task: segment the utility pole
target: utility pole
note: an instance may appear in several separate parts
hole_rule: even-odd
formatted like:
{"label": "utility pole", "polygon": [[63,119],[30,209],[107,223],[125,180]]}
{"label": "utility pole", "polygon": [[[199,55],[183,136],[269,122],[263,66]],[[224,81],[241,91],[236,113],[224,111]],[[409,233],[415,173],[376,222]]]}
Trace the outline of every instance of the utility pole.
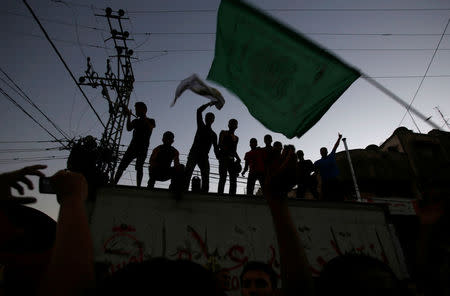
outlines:
{"label": "utility pole", "polygon": [[348,160],[351,173],[355,189],[355,190],[357,201],[362,202],[359,189],[357,182],[356,177],[351,159],[347,144],[346,139],[347,138],[343,138],[342,141],[343,141],[347,157]]}
{"label": "utility pole", "polygon": [[444,115],[443,115],[438,106],[435,107],[435,108],[438,112],[442,118],[444,122],[444,126],[445,124],[449,130],[450,128],[450,124],[448,123],[448,119],[445,119]]}
{"label": "utility pole", "polygon": [[[116,58],[116,70],[113,71],[111,59],[107,59],[106,64],[106,71],[102,77],[96,72],[95,72],[89,57],[87,59],[87,68],[84,75],[79,78],[79,85],[87,85],[94,88],[101,87],[102,96],[108,101],[109,118],[101,139],[99,147],[101,158],[97,165],[101,172],[108,176],[109,182],[113,180],[118,159],[119,148],[126,117],[123,112],[128,108],[131,93],[133,89],[133,85],[135,80],[131,63],[133,52],[127,45],[127,40],[129,40],[129,32],[123,30],[122,20],[126,19],[124,10],[113,11],[110,7],[105,9],[105,15],[100,15],[96,14],[94,15],[107,18],[111,36],[104,41],[112,40],[117,54],[108,58]],[[114,96],[112,99],[108,90],[114,91]]]}

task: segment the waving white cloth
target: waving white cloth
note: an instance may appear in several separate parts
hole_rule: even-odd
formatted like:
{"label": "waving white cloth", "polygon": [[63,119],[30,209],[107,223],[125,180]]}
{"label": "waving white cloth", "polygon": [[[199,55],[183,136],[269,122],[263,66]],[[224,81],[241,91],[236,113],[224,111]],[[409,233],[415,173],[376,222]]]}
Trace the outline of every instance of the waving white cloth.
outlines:
{"label": "waving white cloth", "polygon": [[195,93],[208,98],[212,101],[217,103],[215,105],[218,110],[222,108],[225,102],[224,98],[218,90],[207,85],[195,74],[192,75],[185,79],[181,81],[176,90],[175,97],[173,101],[170,106],[173,107],[177,100],[186,89],[189,89]]}

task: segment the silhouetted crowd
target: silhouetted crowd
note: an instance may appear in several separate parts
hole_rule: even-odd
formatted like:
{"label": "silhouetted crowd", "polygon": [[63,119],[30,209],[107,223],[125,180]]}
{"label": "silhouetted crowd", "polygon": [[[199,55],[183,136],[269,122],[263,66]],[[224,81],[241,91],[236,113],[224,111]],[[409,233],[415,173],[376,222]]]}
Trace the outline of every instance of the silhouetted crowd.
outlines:
{"label": "silhouetted crowd", "polygon": [[[277,141],[272,144],[272,138],[269,134],[264,137],[265,147],[258,147],[258,142],[256,138],[250,139],[250,150],[244,156],[245,165],[242,170],[241,159],[237,152],[239,138],[235,133],[238,127],[237,119],[229,119],[227,130],[221,130],[218,138],[212,127],[215,117],[214,113],[208,112],[203,119],[203,113],[207,107],[215,106],[215,102],[211,102],[198,107],[196,114],[197,129],[185,166],[180,163],[178,150],[173,145],[175,136],[172,132],[168,131],[163,134],[162,143],[152,151],[149,162],[149,178],[147,188],[153,188],[156,181],[171,181],[169,189],[178,192],[185,191],[189,189],[193,172],[196,166],[200,169],[201,178],[191,188],[200,187],[200,192],[209,192],[209,178],[210,172],[209,153],[212,147],[219,164],[219,172],[218,193],[223,195],[227,176],[229,181],[229,195],[235,195],[239,173],[243,176],[248,172],[246,195],[253,195],[257,180],[262,190],[265,176],[275,166],[283,165],[284,176],[280,177],[281,186],[286,194],[296,187],[296,198],[303,198],[308,190],[314,199],[333,200],[343,200],[337,177],[339,173],[335,158],[335,153],[342,137],[340,134],[330,154],[325,146],[320,149],[321,159],[313,164],[311,160],[305,160],[303,150],[295,151],[294,145],[284,145]],[[113,183],[118,183],[124,171],[132,161],[136,158],[137,186],[141,186],[144,164],[147,157],[151,134],[156,125],[155,120],[147,117],[147,106],[142,102],[137,102],[135,106],[136,119],[131,121],[131,112],[126,110],[127,115],[126,129],[133,132],[132,139],[119,165]]]}
{"label": "silhouetted crowd", "polygon": [[[308,190],[315,199],[319,196],[318,186],[325,200],[339,200],[336,196],[338,170],[335,159],[335,152],[342,138],[340,134],[331,152],[324,148],[320,150],[322,158],[314,163],[305,159],[302,150],[296,152],[294,146],[273,142],[270,134],[264,137],[265,147],[258,147],[257,138],[250,139],[250,150],[245,154],[243,171],[236,150],[239,139],[235,134],[238,124],[236,119],[229,120],[228,130],[222,130],[218,137],[211,127],[215,116],[207,112],[204,122],[202,112],[214,103],[208,103],[197,109],[197,131],[185,167],[180,164],[178,151],[173,147],[174,135],[170,130],[164,133],[161,144],[151,151],[148,186],[152,189],[156,181],[171,180],[171,189],[179,193],[188,189],[193,170],[198,165],[202,175],[201,190],[207,193],[209,189],[209,165],[208,154],[212,146],[219,163],[220,178],[218,192],[223,193],[226,180],[229,175],[230,194],[236,194],[236,179],[240,171],[243,177],[248,171],[247,194],[253,194],[255,183],[259,182],[271,216],[279,250],[281,288],[278,288],[278,277],[269,263],[253,261],[244,262],[239,281],[241,295],[424,295],[449,295],[448,270],[435,270],[430,242],[435,225],[448,217],[448,203],[422,205],[418,209],[420,224],[417,234],[416,259],[411,263],[413,272],[412,279],[399,280],[388,265],[370,256],[357,254],[339,255],[325,264],[317,278],[313,279],[310,265],[288,206],[287,194],[297,185],[297,197],[303,197]],[[69,161],[68,170],[61,170],[49,178],[60,205],[58,223],[38,211],[22,205],[35,202],[35,198],[13,196],[11,190],[15,189],[23,195],[24,185],[33,190],[33,183],[27,176],[44,177],[42,164],[0,174],[0,295],[135,295],[143,293],[147,295],[226,295],[230,288],[230,270],[213,264],[203,266],[188,260],[171,260],[160,257],[129,264],[113,274],[103,274],[95,267],[93,242],[85,202],[92,191],[89,179],[95,179],[96,167],[89,163],[89,159],[80,159],[76,148]],[[133,138],[119,166],[115,179],[116,184],[126,168],[135,158],[138,186],[142,183],[143,168],[152,132],[156,125],[155,121],[146,117],[146,105],[136,102],[136,118],[132,122],[128,111],[127,130],[133,132]],[[91,138],[85,138],[78,148],[92,151],[96,141]],[[71,170],[91,171],[86,175]],[[99,156],[92,153],[92,160]]]}
{"label": "silhouetted crowd", "polygon": [[[88,184],[84,175],[66,170],[59,171],[49,179],[55,191],[60,208],[57,224],[42,212],[22,205],[35,202],[35,198],[13,196],[11,190],[16,189],[23,196],[25,184],[30,190],[34,187],[28,176],[45,177],[41,170],[47,166],[35,165],[15,171],[0,174],[0,229],[2,233],[0,240],[0,295],[137,295],[143,293],[147,295],[226,295],[230,289],[230,270],[210,263],[203,266],[188,260],[173,260],[157,257],[129,264],[112,274],[105,274],[95,267],[93,243],[85,203],[88,196]],[[417,211],[420,221],[416,245],[417,259],[412,263],[413,279],[399,280],[388,265],[370,256],[358,254],[339,255],[325,264],[317,278],[312,278],[310,265],[289,209],[283,186],[292,180],[284,181],[286,170],[292,169],[288,162],[273,162],[271,169],[274,173],[266,175],[263,182],[263,194],[271,214],[279,251],[281,288],[277,288],[279,279],[269,263],[248,261],[243,265],[239,281],[241,295],[332,295],[448,295],[448,269],[434,270],[432,250],[429,245],[435,225],[444,219],[448,219],[448,206],[441,203],[424,205]]]}

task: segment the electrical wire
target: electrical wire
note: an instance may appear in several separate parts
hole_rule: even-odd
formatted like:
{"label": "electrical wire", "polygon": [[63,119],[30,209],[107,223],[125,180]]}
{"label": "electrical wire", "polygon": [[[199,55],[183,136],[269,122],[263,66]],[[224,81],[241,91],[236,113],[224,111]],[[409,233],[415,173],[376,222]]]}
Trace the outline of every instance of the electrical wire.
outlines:
{"label": "electrical wire", "polygon": [[[108,30],[104,29],[103,30],[105,31],[100,31],[100,36],[102,41],[104,45],[105,51],[105,57],[109,57],[109,53],[108,52],[106,43],[106,39],[103,33],[105,32],[109,32]],[[94,16],[95,16],[94,6],[92,4],[91,7],[90,7]],[[96,24],[99,25],[99,23],[97,19],[97,17],[94,17]]]}
{"label": "electrical wire", "polygon": [[[385,79],[404,78],[421,78],[424,76],[422,75],[399,75],[397,76],[368,76],[368,78],[379,79]],[[137,83],[164,83],[168,82],[172,83],[175,82],[179,82],[184,79],[168,79],[164,80],[138,80],[134,82]],[[428,78],[446,78],[450,77],[450,74],[444,74],[442,75],[431,75],[425,76]]]}
{"label": "electrical wire", "polygon": [[48,151],[59,150],[62,148],[60,147],[52,147],[48,148],[14,148],[0,149],[0,153],[30,153],[43,152]]}
{"label": "electrical wire", "polygon": [[[436,49],[428,48],[374,48],[329,48],[326,50],[333,51],[433,51]],[[152,53],[165,52],[169,53],[190,52],[214,52],[214,49],[166,49],[162,50],[139,50],[135,52],[142,53]],[[440,48],[442,49],[438,49],[438,51],[450,51],[450,48]]]}
{"label": "electrical wire", "polygon": [[106,128],[105,124],[103,122],[95,109],[78,83],[76,79],[68,66],[56,47],[48,35],[45,29],[42,25],[37,17],[34,13],[32,9],[29,5],[26,0],[23,0],[24,4],[25,4],[36,21],[44,34],[63,64],[77,86],[83,95],[86,101],[89,105],[104,128]]}
{"label": "electrical wire", "polygon": [[[450,8],[271,8],[269,9],[261,9],[262,11],[275,12],[415,12],[419,11],[436,12],[450,11]],[[129,14],[146,14],[187,13],[217,13],[218,9],[192,9],[188,10],[143,10],[129,11]]]}
{"label": "electrical wire", "polygon": [[160,57],[164,56],[168,54],[168,52],[162,52],[164,53],[160,54],[147,58],[143,59],[141,59],[131,62],[134,63],[139,63],[147,61],[153,60]]}
{"label": "electrical wire", "polygon": [[[446,7],[442,8],[275,8],[263,9],[263,11],[276,11],[285,12],[283,11],[292,12],[300,11],[311,12],[317,11],[319,12],[323,11],[328,12],[361,12],[365,11],[370,12],[392,12],[397,11],[401,12],[406,11],[404,12],[431,11],[429,12],[438,11],[440,12],[445,11],[450,11],[450,8],[444,8]],[[188,10],[145,10],[127,11],[131,14],[154,13],[181,13],[204,12],[217,12],[217,9],[199,9],[195,10],[192,9]],[[52,2],[59,3],[64,3],[72,5],[77,7],[84,8],[91,8],[91,6],[77,3],[69,1],[57,0],[51,0]],[[97,7],[93,7],[98,10],[104,10]]]}
{"label": "electrical wire", "polygon": [[0,87],[0,91],[6,99],[7,99],[11,102],[29,117],[37,124],[43,129],[53,138],[65,147],[67,146],[64,143],[58,139],[46,128],[40,123],[30,114],[19,104]]}
{"label": "electrical wire", "polygon": [[25,140],[21,141],[0,141],[0,144],[14,144],[31,143],[52,143],[64,141],[65,140]]}
{"label": "electrical wire", "polygon": [[[436,49],[430,48],[329,48],[326,50],[335,51],[362,51],[360,52],[369,51],[425,51],[433,51]],[[159,50],[136,50],[135,53],[166,53],[162,55],[170,53],[180,53],[187,52],[185,53],[196,52],[214,52],[214,49],[163,49]],[[55,38],[51,38],[52,41],[70,44],[80,46],[93,48],[100,49],[111,50],[114,49],[109,47],[86,43],[78,43],[73,41]],[[23,32],[11,32],[9,33],[20,34],[26,36],[35,37],[41,39],[45,39],[45,37],[36,34],[32,34]],[[439,48],[438,51],[450,51],[450,48]]]}
{"label": "electrical wire", "polygon": [[22,163],[35,162],[45,161],[56,160],[63,160],[68,159],[68,156],[50,156],[48,157],[38,157],[22,158],[16,157],[18,158],[6,159],[0,159],[0,164]]}
{"label": "electrical wire", "polygon": [[[60,20],[44,18],[39,19],[43,22],[69,26],[77,26],[84,29],[88,29],[91,30],[108,32],[107,30],[95,27],[84,25],[77,24],[66,22]],[[28,18],[32,18],[32,16],[15,12],[7,11],[1,11],[0,9],[0,14],[4,14],[11,15]]]}
{"label": "electrical wire", "polygon": [[[385,37],[419,37],[436,36],[440,36],[443,34],[435,33],[387,33],[389,32],[381,33],[348,33],[326,32],[305,32],[301,34],[309,36],[362,36]],[[131,35],[148,35],[146,36],[155,35],[215,35],[215,32],[130,32]],[[51,23],[69,26],[77,26],[80,28],[98,31],[101,32],[110,32],[106,29],[97,27],[71,23],[53,19],[43,18],[40,20],[47,23]],[[8,11],[0,11],[0,14],[6,14],[18,16],[23,17],[32,18],[31,16],[14,12]],[[450,34],[444,34],[446,36],[450,35]]]}
{"label": "electrical wire", "polygon": [[0,80],[3,82],[14,91],[21,97],[31,105],[48,120],[59,133],[67,140],[69,140],[69,136],[46,115],[39,106],[36,105],[33,101],[23,90],[1,67],[0,66],[0,70],[6,77],[17,89],[18,90],[15,89],[0,77]]}
{"label": "electrical wire", "polygon": [[438,50],[445,33],[449,25],[450,21],[450,19],[449,19],[442,33],[442,35],[436,47],[432,56],[425,72],[417,89],[401,120],[398,126],[400,126],[402,123],[407,113],[409,113],[411,117],[411,118],[418,129],[420,133],[420,131],[411,114],[409,111],[423,83],[423,82],[427,76],[427,74],[434,60],[434,58]]}
{"label": "electrical wire", "polygon": [[[78,44],[78,43],[73,41],[55,38],[53,38],[50,40],[57,42],[69,44],[74,45],[79,45],[85,47],[95,48],[100,49],[113,49],[107,47],[93,44],[83,43]],[[8,31],[8,33],[15,34],[19,34],[25,36],[35,37],[36,38],[45,40],[46,39],[45,37],[40,35],[22,32]]]}
{"label": "electrical wire", "polygon": [[103,9],[96,7],[92,5],[85,5],[73,2],[60,0],[51,0],[51,2],[58,3],[62,3],[68,5],[74,6],[76,7],[92,9],[103,10]]}
{"label": "electrical wire", "polygon": [[[362,36],[385,37],[392,37],[390,36],[397,37],[418,37],[423,36],[421,37],[434,36],[441,36],[441,34],[435,33],[344,33],[322,32],[304,32],[303,35],[312,36]],[[216,32],[137,32],[132,35],[216,35]],[[450,35],[449,33],[445,35]]]}

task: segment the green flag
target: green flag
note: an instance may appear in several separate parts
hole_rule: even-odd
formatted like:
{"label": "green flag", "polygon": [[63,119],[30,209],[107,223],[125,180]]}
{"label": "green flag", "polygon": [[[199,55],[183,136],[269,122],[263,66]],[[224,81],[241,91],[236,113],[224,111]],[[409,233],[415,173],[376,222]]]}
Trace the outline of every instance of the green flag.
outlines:
{"label": "green flag", "polygon": [[218,12],[215,52],[215,56],[210,70],[207,79],[216,81],[236,94],[243,102],[254,117],[270,130],[284,134],[287,138],[299,137],[311,128],[343,93],[360,75],[358,71],[350,67],[334,56],[297,33],[250,6],[238,0],[222,0]]}

